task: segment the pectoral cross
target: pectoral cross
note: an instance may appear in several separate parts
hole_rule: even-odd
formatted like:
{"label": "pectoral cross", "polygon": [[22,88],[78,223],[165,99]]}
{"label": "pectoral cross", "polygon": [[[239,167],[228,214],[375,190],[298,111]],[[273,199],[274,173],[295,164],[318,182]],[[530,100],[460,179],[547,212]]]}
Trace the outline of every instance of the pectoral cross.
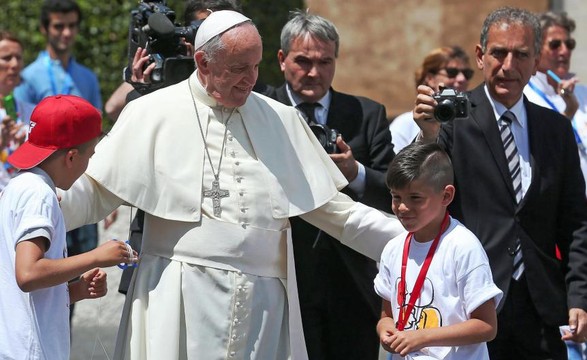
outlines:
{"label": "pectoral cross", "polygon": [[229,190],[220,189],[218,178],[212,181],[212,185],[210,190],[204,190],[203,195],[205,197],[212,198],[213,204],[213,210],[214,216],[219,217],[221,216],[222,209],[221,208],[221,198],[229,197]]}

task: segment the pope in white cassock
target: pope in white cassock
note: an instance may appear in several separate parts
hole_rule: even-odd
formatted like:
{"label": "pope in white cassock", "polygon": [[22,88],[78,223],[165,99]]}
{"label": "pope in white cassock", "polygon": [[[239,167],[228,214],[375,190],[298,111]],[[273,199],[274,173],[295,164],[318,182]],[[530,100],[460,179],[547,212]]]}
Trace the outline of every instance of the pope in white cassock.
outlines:
{"label": "pope in white cassock", "polygon": [[400,223],[337,192],[348,184],[295,109],[252,92],[262,55],[261,39],[251,20],[234,11],[219,11],[211,14],[200,27],[195,40],[197,70],[186,80],[137,99],[126,107],[112,130],[100,143],[85,175],[63,196],[61,204],[70,228],[100,220],[121,204],[130,204],[146,212],[141,259],[127,296],[117,340],[115,359],[307,359],[300,320],[288,218],[298,215],[360,252],[377,260],[387,241],[403,230]]}

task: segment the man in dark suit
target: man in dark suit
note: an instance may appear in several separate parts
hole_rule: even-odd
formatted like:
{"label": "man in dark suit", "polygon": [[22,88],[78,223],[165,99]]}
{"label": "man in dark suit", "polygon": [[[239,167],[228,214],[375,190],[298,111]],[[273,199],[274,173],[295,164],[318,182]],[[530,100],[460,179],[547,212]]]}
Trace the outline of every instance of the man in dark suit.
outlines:
{"label": "man in dark suit", "polygon": [[[477,63],[486,81],[469,94],[471,105],[469,117],[440,124],[433,120],[435,104],[432,88],[419,86],[414,116],[422,130],[420,137],[424,141],[437,141],[446,147],[453,161],[457,195],[450,212],[478,236],[488,254],[495,282],[505,294],[498,308],[498,333],[496,339],[488,344],[491,359],[567,359],[567,354],[557,326],[569,324],[575,331],[562,336],[564,340],[584,342],[587,334],[587,206],[584,193],[585,183],[580,169],[577,149],[570,122],[558,113],[531,103],[523,95],[523,88],[537,68],[541,43],[540,25],[536,16],[524,10],[503,7],[490,14],[483,25],[480,44],[476,48]],[[562,260],[558,261],[555,254],[557,245],[562,255]]]}
{"label": "man in dark suit", "polygon": [[[281,48],[277,54],[286,82],[271,95],[282,103],[297,106],[310,123],[326,125],[329,129],[336,129],[342,136],[336,140],[336,152],[330,156],[350,183],[343,191],[355,200],[389,212],[391,204],[391,197],[385,185],[385,172],[394,155],[384,106],[366,98],[339,93],[331,89],[339,43],[338,32],[331,22],[321,17],[303,12],[295,12],[281,32]],[[377,359],[379,346],[375,328],[381,313],[381,300],[373,290],[373,280],[377,273],[376,262],[346,247],[311,225],[298,218],[292,218],[292,234],[303,327],[310,360],[331,359]]]}

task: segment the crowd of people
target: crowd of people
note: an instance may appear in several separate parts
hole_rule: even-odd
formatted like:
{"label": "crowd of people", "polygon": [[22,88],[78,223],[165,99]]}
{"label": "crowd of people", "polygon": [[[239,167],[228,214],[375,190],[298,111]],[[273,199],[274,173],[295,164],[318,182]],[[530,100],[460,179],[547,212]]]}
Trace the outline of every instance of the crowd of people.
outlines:
{"label": "crowd of people", "polygon": [[[130,69],[130,83],[122,83],[105,104],[105,113],[117,123],[102,139],[102,104],[97,77],[71,55],[83,15],[74,0],[45,0],[39,21],[48,46],[24,69],[22,42],[9,32],[0,32],[0,164],[0,284],[0,359],[69,359],[69,317],[75,301],[105,296],[106,275],[99,267],[139,263],[133,272],[129,268],[119,290],[126,294],[114,359],[378,359],[381,347],[394,359],[571,359],[587,339],[587,202],[584,175],[587,171],[587,90],[570,71],[575,23],[564,13],[536,13],[504,6],[487,15],[474,54],[483,82],[468,92],[474,72],[466,50],[446,43],[429,52],[415,71],[415,107],[389,122],[385,106],[369,98],[337,91],[332,87],[341,40],[334,22],[308,11],[293,11],[281,32],[281,48],[276,54],[285,81],[276,87],[257,82],[263,47],[258,30],[234,0],[187,0],[184,21],[203,20],[189,49],[196,67],[186,80],[145,93],[153,69],[147,49],[138,48]],[[132,226],[133,242],[109,241],[98,247],[95,223],[110,216],[122,204],[140,209]],[[467,96],[465,113],[453,120],[437,119],[437,95],[448,88]]]}

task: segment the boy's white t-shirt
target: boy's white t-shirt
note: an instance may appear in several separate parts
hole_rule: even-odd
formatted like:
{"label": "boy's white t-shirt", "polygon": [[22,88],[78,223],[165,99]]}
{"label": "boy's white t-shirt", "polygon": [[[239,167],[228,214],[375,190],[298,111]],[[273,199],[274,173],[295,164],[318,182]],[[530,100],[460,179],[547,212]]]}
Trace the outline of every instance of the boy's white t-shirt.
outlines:
{"label": "boy's white t-shirt", "polygon": [[[470,314],[482,304],[493,298],[497,307],[504,293],[494,284],[487,256],[478,239],[457,220],[451,218],[449,227],[442,235],[426,276],[420,296],[405,326],[405,331],[451,325],[470,319]],[[376,291],[382,298],[391,302],[393,316],[396,323],[399,318],[399,309],[397,291],[400,278],[404,243],[408,232],[406,232],[394,238],[387,244],[382,253],[379,272],[374,281]],[[425,348],[409,355],[418,360],[418,356],[449,360],[489,359],[486,343],[455,347],[442,346]],[[421,243],[411,240],[406,272],[406,288],[405,305],[409,301],[415,282],[432,242]],[[392,360],[403,359],[397,354],[393,354]]]}
{"label": "boy's white t-shirt", "polygon": [[15,274],[15,249],[18,242],[40,236],[50,239],[50,246],[44,257],[50,259],[59,259],[67,256],[64,222],[55,191],[55,187],[49,176],[43,171],[37,168],[19,173],[8,185],[0,195],[0,359],[70,359],[69,298],[67,283],[26,293],[17,286]]}

